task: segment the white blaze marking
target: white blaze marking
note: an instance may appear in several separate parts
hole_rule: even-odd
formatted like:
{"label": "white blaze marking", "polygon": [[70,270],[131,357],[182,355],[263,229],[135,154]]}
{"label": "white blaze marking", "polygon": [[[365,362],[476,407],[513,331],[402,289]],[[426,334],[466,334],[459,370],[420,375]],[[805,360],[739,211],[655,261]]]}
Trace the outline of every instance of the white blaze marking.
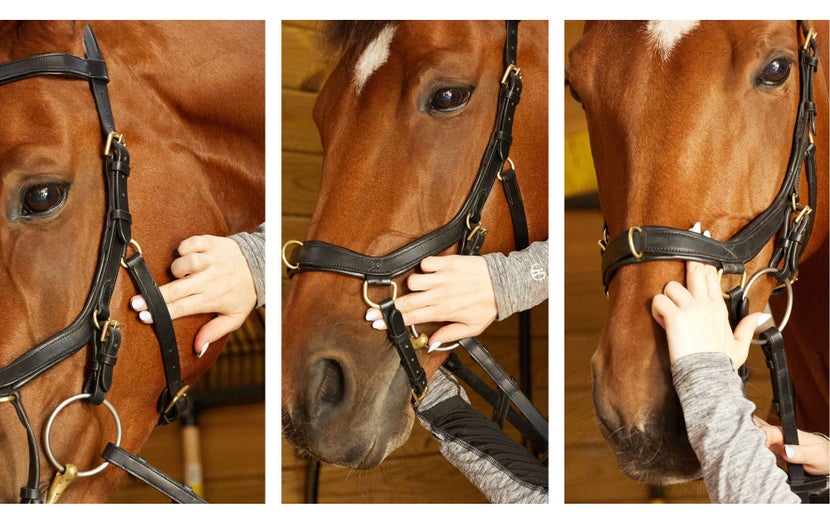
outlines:
{"label": "white blaze marking", "polygon": [[368,45],[355,64],[354,73],[354,83],[357,94],[360,93],[364,85],[373,72],[385,63],[388,58],[390,45],[394,36],[395,30],[395,26],[390,24],[382,29],[376,38]]}
{"label": "white blaze marking", "polygon": [[682,37],[698,26],[699,21],[695,20],[676,20],[674,21],[649,21],[646,27],[651,41],[663,60],[667,61],[673,48]]}

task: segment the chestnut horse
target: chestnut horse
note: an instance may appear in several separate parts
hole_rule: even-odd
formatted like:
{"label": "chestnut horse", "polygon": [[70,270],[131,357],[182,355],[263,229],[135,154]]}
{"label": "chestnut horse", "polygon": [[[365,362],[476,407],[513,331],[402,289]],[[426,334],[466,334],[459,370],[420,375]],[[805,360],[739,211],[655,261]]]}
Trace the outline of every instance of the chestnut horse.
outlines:
{"label": "chestnut horse", "polygon": [[[573,93],[584,107],[597,176],[600,202],[607,224],[607,237],[634,244],[631,253],[642,254],[639,232],[651,225],[687,231],[696,221],[711,232],[712,245],[725,244],[771,205],[788,171],[802,88],[799,48],[811,45],[796,21],[709,21],[671,22],[587,22],[582,39],[570,50],[567,77]],[[699,464],[688,443],[681,410],[671,382],[665,334],[650,316],[651,299],[670,280],[685,282],[683,260],[625,264],[606,279],[610,309],[592,362],[595,406],[600,428],[614,451],[621,469],[633,478],[657,484],[684,481],[699,477]],[[784,332],[787,357],[797,400],[799,429],[828,433],[828,115],[827,22],[806,23],[818,31],[819,64],[813,80],[816,110],[817,190],[812,239],[803,247],[791,316]],[[780,323],[787,298],[771,296],[776,278],[763,275],[749,292],[750,311],[761,311],[768,302]],[[755,257],[743,267],[750,276],[769,264],[776,240],[763,240]],[[723,274],[724,291],[740,285],[740,277]],[[802,179],[799,207],[807,204],[807,179]],[[797,154],[793,180],[805,177]]]}
{"label": "chestnut horse", "polygon": [[[385,256],[454,220],[470,192],[494,126],[504,67],[505,22],[429,21],[336,25],[342,36],[343,53],[316,101],[314,116],[321,137],[324,159],[319,198],[306,239],[331,243],[366,256]],[[409,383],[400,358],[385,333],[371,330],[364,319],[365,307],[360,279],[323,271],[305,271],[301,260],[284,306],[282,358],[284,434],[301,452],[326,462],[352,468],[372,468],[407,440],[414,420]],[[510,156],[517,171],[532,241],[547,238],[547,26],[546,22],[519,23],[517,61],[524,85],[516,112]],[[481,223],[490,230],[481,252],[515,250],[509,210],[500,188],[493,188],[484,207]],[[421,353],[418,357],[428,379],[446,359],[446,352]],[[404,291],[407,271],[394,277],[399,293]],[[427,334],[438,325],[418,325]],[[441,253],[458,253],[455,244]],[[371,300],[389,290],[380,288]]]}
{"label": "chestnut horse", "polygon": [[[199,234],[225,235],[254,229],[264,218],[264,24],[260,22],[129,22],[91,21],[109,80],[108,89],[114,121],[130,151],[129,202],[133,237],[159,286],[171,280],[168,268],[182,239]],[[0,133],[0,168],[3,211],[0,217],[0,251],[3,347],[0,353],[0,371],[10,367],[32,348],[72,325],[84,308],[96,272],[106,217],[126,220],[124,209],[108,213],[101,124],[89,80],[40,72],[32,77],[18,78],[0,86],[3,123]],[[57,473],[45,450],[44,431],[48,419],[62,401],[81,393],[90,370],[90,351],[81,347],[36,376],[10,384],[20,395],[5,397],[0,409],[0,501],[16,502],[30,472],[27,435],[10,402],[17,402],[24,408],[39,450],[41,486]],[[119,446],[136,454],[160,419],[156,404],[165,383],[160,347],[152,328],[139,322],[127,301],[139,292],[123,269],[109,301],[111,318],[118,321],[123,342],[113,372],[111,388],[105,398],[119,415],[123,433]],[[105,444],[116,439],[113,417],[106,409],[82,400],[71,403],[56,417],[50,431],[51,453],[60,465],[74,464],[81,473],[99,467]],[[85,58],[84,22],[0,22],[0,64],[44,53],[58,53]],[[192,349],[194,333],[209,317],[201,316],[175,321],[182,382],[190,384],[206,371],[222,350],[220,342],[199,359]],[[110,465],[97,474],[74,480],[60,498],[62,502],[104,502],[124,473]],[[52,63],[80,62],[63,57],[52,58]],[[118,198],[128,195],[125,185],[119,191]]]}

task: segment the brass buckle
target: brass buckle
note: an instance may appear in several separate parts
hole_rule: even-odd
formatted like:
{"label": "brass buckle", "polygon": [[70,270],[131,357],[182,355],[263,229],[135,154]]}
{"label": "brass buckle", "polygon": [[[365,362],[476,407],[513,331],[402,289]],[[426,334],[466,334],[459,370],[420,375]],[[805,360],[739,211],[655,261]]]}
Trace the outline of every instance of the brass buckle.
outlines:
{"label": "brass buckle", "polygon": [[101,332],[100,338],[99,339],[101,343],[105,342],[108,336],[110,328],[119,328],[119,323],[115,320],[110,318],[105,321],[103,325],[99,323],[97,316],[100,310],[96,309],[92,316],[93,323],[95,328]]}
{"label": "brass buckle", "polygon": [[163,412],[163,414],[167,414],[180,399],[185,396],[189,389],[190,385],[184,385],[173,397],[168,405]]}
{"label": "brass buckle", "polygon": [[522,75],[521,69],[514,64],[509,64],[506,69],[501,80],[501,84],[506,84],[508,76],[512,73],[516,74],[521,79]]}
{"label": "brass buckle", "polygon": [[116,141],[121,144],[125,144],[125,139],[123,134],[113,131],[108,133],[105,145],[104,152],[105,157],[109,156],[111,150],[112,142]]}

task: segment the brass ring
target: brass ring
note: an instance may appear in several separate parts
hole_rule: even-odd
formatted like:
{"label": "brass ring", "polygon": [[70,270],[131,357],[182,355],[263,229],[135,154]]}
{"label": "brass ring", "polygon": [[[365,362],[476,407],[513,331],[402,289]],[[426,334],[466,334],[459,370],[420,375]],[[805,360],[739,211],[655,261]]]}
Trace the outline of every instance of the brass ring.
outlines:
{"label": "brass ring", "polygon": [[[142,250],[139,244],[136,240],[132,239],[128,242],[128,246],[130,246],[140,255],[142,255]],[[126,269],[128,269],[128,267],[125,261],[125,257],[123,257],[120,261],[121,266]]]}
{"label": "brass ring", "polygon": [[[372,301],[368,296],[368,291],[369,281],[364,279],[363,286],[363,298],[366,304],[372,308],[380,310],[380,305]],[[395,302],[397,295],[397,284],[393,281],[391,281],[392,291],[392,301]]]}
{"label": "brass ring", "polygon": [[642,232],[641,228],[637,226],[632,226],[628,231],[628,242],[630,249],[631,254],[637,259],[642,259],[644,255],[642,252],[637,252],[634,245],[633,234],[635,230],[639,233],[643,233]]}
{"label": "brass ring", "polygon": [[[515,171],[515,165],[511,158],[509,156],[506,160],[506,162],[510,164],[510,169]],[[497,178],[499,181],[503,181],[503,179],[501,175],[503,171],[501,171],[497,174]]]}
{"label": "brass ring", "polygon": [[284,263],[289,269],[294,270],[299,268],[299,264],[293,265],[288,261],[286,254],[286,249],[290,244],[295,244],[301,247],[304,245],[301,241],[293,240],[289,240],[283,245],[282,250],[282,259]]}

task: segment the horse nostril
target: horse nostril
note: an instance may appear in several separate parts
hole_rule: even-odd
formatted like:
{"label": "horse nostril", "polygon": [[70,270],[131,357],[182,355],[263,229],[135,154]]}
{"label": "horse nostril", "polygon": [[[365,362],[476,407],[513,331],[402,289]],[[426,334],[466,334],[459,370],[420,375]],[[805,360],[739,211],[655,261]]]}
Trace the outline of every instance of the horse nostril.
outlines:
{"label": "horse nostril", "polygon": [[326,359],[321,361],[322,367],[322,378],[318,390],[318,396],[319,400],[334,406],[340,403],[344,397],[345,389],[345,384],[343,371],[341,366],[334,360]]}

